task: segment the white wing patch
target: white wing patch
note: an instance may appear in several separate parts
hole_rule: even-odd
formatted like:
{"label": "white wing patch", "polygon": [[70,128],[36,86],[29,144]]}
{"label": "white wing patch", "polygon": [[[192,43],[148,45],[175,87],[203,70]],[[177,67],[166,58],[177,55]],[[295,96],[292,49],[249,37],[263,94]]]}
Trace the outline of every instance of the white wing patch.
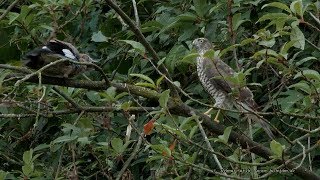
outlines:
{"label": "white wing patch", "polygon": [[75,58],[76,60],[76,58],[72,52],[68,49],[62,49],[63,53],[64,53],[65,57],[67,57],[74,60]]}
{"label": "white wing patch", "polygon": [[42,49],[50,49],[46,46],[43,46]]}

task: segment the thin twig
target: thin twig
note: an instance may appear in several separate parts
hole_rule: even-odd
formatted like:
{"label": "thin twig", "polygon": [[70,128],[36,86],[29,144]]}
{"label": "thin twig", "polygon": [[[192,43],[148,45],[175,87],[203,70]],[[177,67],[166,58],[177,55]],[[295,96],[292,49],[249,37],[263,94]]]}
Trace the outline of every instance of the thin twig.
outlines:
{"label": "thin twig", "polygon": [[20,0],[16,0],[13,2],[12,3],[5,11],[0,17],[0,22],[10,11],[19,1]]}

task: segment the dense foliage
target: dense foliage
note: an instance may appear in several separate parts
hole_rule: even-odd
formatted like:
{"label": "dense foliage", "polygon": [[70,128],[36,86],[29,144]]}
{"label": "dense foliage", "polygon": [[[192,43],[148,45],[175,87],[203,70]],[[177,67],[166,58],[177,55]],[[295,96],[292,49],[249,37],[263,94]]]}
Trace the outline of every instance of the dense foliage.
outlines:
{"label": "dense foliage", "polygon": [[[273,179],[315,177],[320,174],[319,134],[320,130],[320,76],[319,72],[320,44],[320,1],[310,1],[230,0],[207,1],[203,0],[112,1],[88,0],[32,0],[20,1],[6,0],[0,2],[0,69],[1,94],[0,115],[0,179],[138,179],[191,179],[229,176],[233,178],[269,178]],[[258,124],[249,127],[241,112],[233,110],[221,110],[218,121],[213,121],[217,114],[217,108],[212,112],[210,121],[203,113],[215,104],[203,89],[196,74],[195,61],[196,54],[191,44],[196,37],[205,37],[215,44],[215,51],[209,55],[220,57],[239,73],[229,79],[240,86],[248,86],[253,92],[259,107],[257,114],[264,117],[270,124],[277,138],[271,141]],[[28,76],[20,61],[24,54],[53,38],[67,41],[76,45],[80,51],[90,55],[107,76],[110,83],[106,83],[101,71],[91,71],[72,79],[59,79],[42,76],[38,73]],[[250,127],[255,144],[248,138]],[[125,14],[132,19],[133,25],[126,19]],[[121,9],[115,9],[112,2]]]}

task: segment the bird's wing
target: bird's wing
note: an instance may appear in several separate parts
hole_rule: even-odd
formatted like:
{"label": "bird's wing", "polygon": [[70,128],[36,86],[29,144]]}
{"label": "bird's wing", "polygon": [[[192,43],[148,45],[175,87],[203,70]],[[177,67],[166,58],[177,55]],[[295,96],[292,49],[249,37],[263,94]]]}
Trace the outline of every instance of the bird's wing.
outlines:
{"label": "bird's wing", "polygon": [[233,76],[234,72],[235,71],[231,68],[225,63],[219,59],[211,59],[206,57],[202,57],[203,59],[203,65],[206,70],[207,76],[209,77],[212,84],[215,84],[227,93],[228,93],[232,92],[232,88],[236,87],[235,86],[234,84],[227,80],[227,77],[229,77]]}
{"label": "bird's wing", "polygon": [[202,57],[204,58],[203,63],[204,61],[204,68],[207,68],[207,72],[211,82],[215,84],[227,93],[231,93],[233,88],[234,89],[238,88],[237,89],[239,92],[238,96],[234,98],[248,105],[250,108],[255,109],[257,108],[257,104],[255,102],[253,98],[253,95],[251,91],[248,87],[240,87],[236,84],[227,79],[229,78],[227,77],[231,77],[234,75],[235,71],[228,65],[218,58],[210,59],[211,58]]}
{"label": "bird's wing", "polygon": [[64,56],[73,60],[78,60],[79,58],[79,53],[77,49],[72,45],[69,43],[57,40],[50,40],[43,48],[45,47],[49,49],[53,52],[60,55]]}

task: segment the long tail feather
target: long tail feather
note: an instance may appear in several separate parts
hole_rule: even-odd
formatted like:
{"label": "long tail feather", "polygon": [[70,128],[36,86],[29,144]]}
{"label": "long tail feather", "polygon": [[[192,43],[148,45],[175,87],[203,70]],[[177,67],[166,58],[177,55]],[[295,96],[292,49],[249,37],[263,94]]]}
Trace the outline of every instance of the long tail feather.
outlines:
{"label": "long tail feather", "polygon": [[247,114],[246,117],[251,119],[253,121],[260,124],[261,126],[267,134],[271,139],[275,139],[275,137],[270,128],[269,124],[268,124],[262,120],[262,119],[257,116],[253,114]]}

